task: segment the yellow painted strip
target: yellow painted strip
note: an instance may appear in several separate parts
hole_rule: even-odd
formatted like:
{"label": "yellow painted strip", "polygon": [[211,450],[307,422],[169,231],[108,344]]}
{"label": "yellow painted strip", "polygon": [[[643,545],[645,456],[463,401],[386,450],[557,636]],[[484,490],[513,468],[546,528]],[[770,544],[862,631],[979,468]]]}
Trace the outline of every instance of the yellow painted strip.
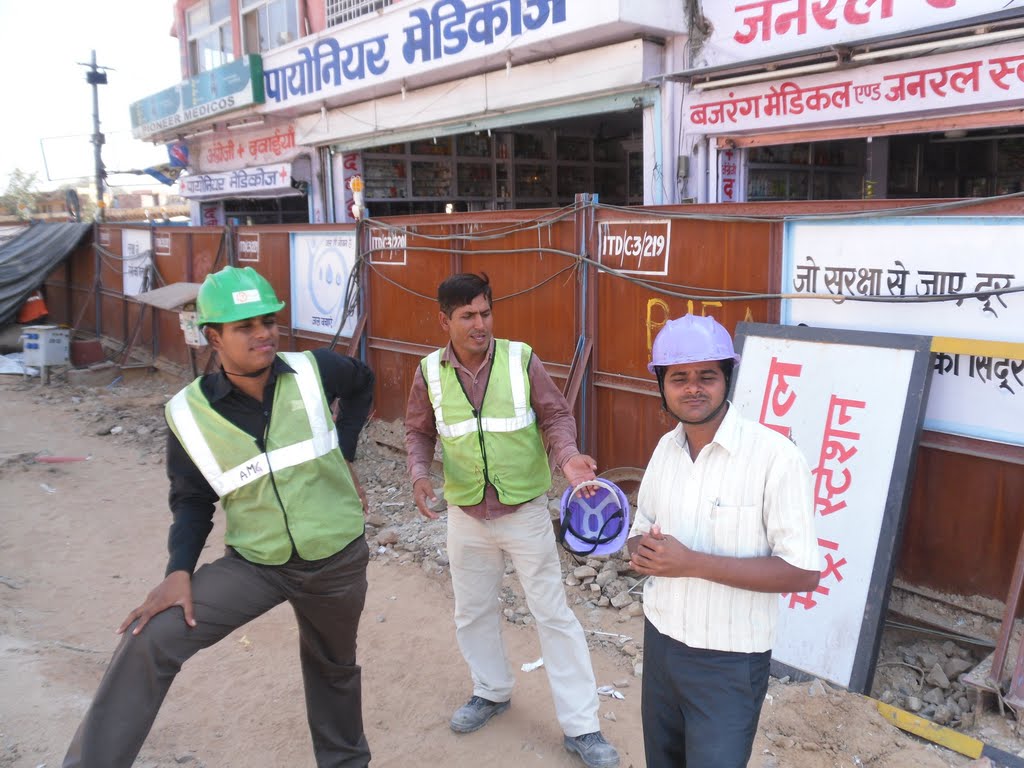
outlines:
{"label": "yellow painted strip", "polygon": [[907,731],[923,738],[974,759],[980,757],[985,744],[980,741],[948,728],[937,725],[925,719],[882,702],[877,702],[877,708],[881,715],[902,730]]}
{"label": "yellow painted strip", "polygon": [[962,354],[996,358],[1006,358],[1016,360],[1024,360],[1024,343],[988,341],[935,336],[932,341],[931,351],[952,354]]}

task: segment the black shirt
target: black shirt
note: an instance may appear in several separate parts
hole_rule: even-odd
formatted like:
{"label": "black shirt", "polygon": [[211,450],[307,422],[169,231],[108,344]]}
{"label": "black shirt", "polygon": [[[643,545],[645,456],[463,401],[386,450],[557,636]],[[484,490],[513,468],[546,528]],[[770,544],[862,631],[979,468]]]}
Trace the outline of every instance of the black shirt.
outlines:
{"label": "black shirt", "polygon": [[[212,520],[218,496],[192,460],[172,430],[168,429],[166,460],[167,473],[170,481],[169,504],[174,518],[168,536],[169,559],[166,574],[179,570],[193,571],[213,524]],[[339,435],[340,448],[346,460],[354,461],[358,437],[372,407],[374,375],[370,368],[358,360],[326,349],[312,351],[318,366],[327,402],[340,401],[340,413],[336,425]],[[271,413],[277,378],[280,373],[294,373],[293,369],[278,356],[272,364],[262,403],[237,389],[222,371],[204,376],[200,384],[201,390],[217,413],[252,436],[256,445],[261,447]]]}

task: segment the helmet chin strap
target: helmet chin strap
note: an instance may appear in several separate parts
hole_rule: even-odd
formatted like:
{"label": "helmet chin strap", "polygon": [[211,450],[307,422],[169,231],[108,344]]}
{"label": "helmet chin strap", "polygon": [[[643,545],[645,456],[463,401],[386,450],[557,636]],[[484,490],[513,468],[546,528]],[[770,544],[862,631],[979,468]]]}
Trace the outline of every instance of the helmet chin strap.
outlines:
{"label": "helmet chin strap", "polygon": [[229,372],[222,366],[222,371],[227,375],[248,378],[258,378],[272,367],[268,365],[254,372],[248,373]]}

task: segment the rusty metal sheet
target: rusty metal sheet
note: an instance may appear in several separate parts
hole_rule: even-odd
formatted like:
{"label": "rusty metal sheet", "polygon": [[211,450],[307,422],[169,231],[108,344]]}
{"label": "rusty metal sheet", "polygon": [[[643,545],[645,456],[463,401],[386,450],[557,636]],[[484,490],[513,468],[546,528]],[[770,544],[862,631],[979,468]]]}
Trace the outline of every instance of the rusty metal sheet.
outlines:
{"label": "rusty metal sheet", "polygon": [[[883,209],[936,201],[803,202],[576,211],[529,210],[388,218],[384,223],[408,228],[403,244],[387,243],[368,258],[363,282],[367,329],[367,360],[377,373],[376,414],[388,420],[401,417],[418,359],[446,341],[439,328],[435,295],[438,283],[455,271],[487,271],[495,285],[495,333],[531,343],[560,384],[566,377],[582,332],[588,331],[593,345],[590,365],[580,379],[578,412],[587,444],[603,469],[644,466],[658,438],[675,425],[661,410],[653,377],[646,370],[652,340],[663,320],[691,311],[712,314],[732,330],[738,321],[778,322],[776,300],[748,300],[716,306],[713,289],[770,293],[778,288],[783,228],[775,221],[720,221],[673,218],[666,243],[667,265],[643,285],[577,268],[573,255],[625,257],[625,252],[602,254],[601,225],[618,222],[666,221],[666,214],[728,213],[772,217],[800,213]],[[916,478],[897,567],[903,580],[945,591],[1003,598],[1010,580],[1016,547],[1024,530],[1024,464],[985,450],[982,456],[956,452],[961,439],[919,450]],[[101,262],[100,317],[95,318],[95,254],[88,246],[73,254],[67,274],[55,273],[46,283],[56,300],[49,303],[55,321],[71,322],[68,311],[82,316],[81,328],[99,328],[109,338],[125,342],[134,328],[121,293],[120,261],[108,257]],[[224,266],[235,245],[220,244],[236,231],[218,227],[156,228],[157,236],[169,232],[169,255],[162,243],[154,258],[166,281],[200,282],[209,271]],[[289,232],[346,229],[337,225],[239,227],[236,234],[259,237],[259,262],[251,264],[266,275],[284,300],[290,303]],[[155,345],[161,358],[179,363],[190,359],[172,313],[159,312],[155,325],[146,319],[139,331],[141,342]],[[949,215],[1024,214],[1024,200],[1003,200],[951,211]],[[321,345],[330,338],[291,332],[289,308],[282,313],[282,348],[306,349]],[[103,225],[108,249],[119,258],[122,226]],[[380,221],[361,228],[364,251]],[[208,351],[197,354],[200,371],[209,364]],[[698,298],[664,296],[665,289]]]}
{"label": "rusty metal sheet", "polygon": [[1004,599],[1009,585],[1018,544],[1024,531],[1024,466],[922,446],[919,450],[912,488],[911,507],[906,521],[897,567],[899,577],[911,583],[926,585],[938,590],[960,594],[975,594]]}

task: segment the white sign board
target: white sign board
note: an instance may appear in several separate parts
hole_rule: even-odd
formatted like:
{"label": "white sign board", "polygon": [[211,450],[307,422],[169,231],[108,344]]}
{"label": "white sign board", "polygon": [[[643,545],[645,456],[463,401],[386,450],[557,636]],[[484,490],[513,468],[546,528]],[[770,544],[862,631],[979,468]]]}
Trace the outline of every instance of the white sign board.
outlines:
{"label": "white sign board", "polygon": [[889,117],[905,117],[907,113],[937,110],[957,110],[1007,107],[1019,104],[1024,95],[1024,41],[802,77],[798,81],[778,80],[738,87],[709,90],[688,101],[686,120],[689,129],[700,134],[737,133],[798,125],[803,127],[824,122],[877,120]]}
{"label": "white sign board", "polygon": [[298,152],[294,125],[288,125],[287,128],[277,125],[273,130],[266,128],[239,135],[219,135],[208,139],[193,149],[194,169],[210,172],[230,170],[258,164],[273,164],[294,159]]}
{"label": "white sign board", "polygon": [[344,319],[341,336],[351,337],[355,331],[356,311],[342,319],[345,306],[355,301],[355,297],[349,298],[350,292],[358,289],[350,279],[355,263],[356,235],[354,230],[336,232],[290,233],[291,269],[291,296],[292,324],[293,328],[334,335]]}
{"label": "white sign board", "polygon": [[[1011,217],[896,217],[846,221],[793,221],[785,223],[782,294],[858,297],[879,296],[888,301],[836,301],[795,298],[782,301],[782,322],[787,325],[903,332],[986,341],[1024,342],[1024,296],[1020,292],[992,295],[992,291],[1024,288],[1024,266],[1021,262],[1021,245],[1024,241],[1024,219]],[[928,429],[1024,446],[1024,361],[971,355],[937,354],[925,424]],[[966,294],[960,300],[928,301],[938,295]]]}
{"label": "white sign board", "polygon": [[598,261],[605,266],[625,274],[663,276],[668,274],[671,245],[671,219],[629,219],[616,221],[603,221],[599,223],[599,248]]}
{"label": "white sign board", "polygon": [[926,337],[863,333],[742,323],[736,329],[742,360],[731,398],[742,414],[792,438],[811,468],[815,502],[815,523],[821,557],[821,581],[815,592],[780,595],[780,616],[773,660],[863,693],[869,691],[883,621],[900,523],[909,499],[907,476],[912,470],[925,393],[930,340]]}
{"label": "white sign board", "polygon": [[825,49],[874,39],[894,37],[912,32],[940,27],[961,26],[998,17],[1021,15],[1024,10],[1018,4],[1002,0],[834,0],[717,0],[701,4],[702,13],[713,32],[695,57],[698,67],[716,67],[788,56],[799,52]]}
{"label": "white sign board", "polygon": [[183,197],[192,199],[236,198],[296,195],[302,194],[292,186],[292,167],[290,163],[280,163],[275,165],[259,166],[227,172],[188,175],[180,177],[178,181],[178,194]]}
{"label": "white sign board", "polygon": [[414,227],[409,227],[407,231],[374,227],[368,228],[369,244],[368,258],[371,264],[383,264],[395,266],[403,266],[407,264],[408,231],[414,231]]}
{"label": "white sign board", "polygon": [[[595,39],[595,33],[626,23],[657,30],[666,36],[685,33],[685,13],[682,5],[626,0],[497,0],[470,3],[466,0],[403,0],[350,23],[326,29],[312,40],[308,37],[267,53],[263,60],[266,103],[263,111],[268,112],[342,99],[350,104],[388,92],[387,84],[396,85],[424,77],[438,79],[446,69],[456,79],[468,71],[493,70],[495,66],[535,58],[537,50],[555,54],[567,38],[582,41]],[[604,79],[615,76],[609,67],[599,74]]]}
{"label": "white sign board", "polygon": [[150,280],[152,261],[151,236],[149,230],[127,229],[122,230],[122,260],[123,294],[127,296],[134,296],[147,291],[151,289]]}

